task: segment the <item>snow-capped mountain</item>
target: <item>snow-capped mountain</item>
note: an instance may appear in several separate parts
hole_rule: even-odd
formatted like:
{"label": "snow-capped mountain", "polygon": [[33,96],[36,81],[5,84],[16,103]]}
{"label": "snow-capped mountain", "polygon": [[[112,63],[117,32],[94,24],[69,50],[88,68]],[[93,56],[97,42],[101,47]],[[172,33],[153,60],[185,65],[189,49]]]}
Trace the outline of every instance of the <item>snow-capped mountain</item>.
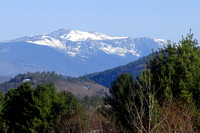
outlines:
{"label": "snow-capped mountain", "polygon": [[[32,36],[28,36],[17,39],[4,42],[0,42],[0,69],[5,74],[3,75],[12,74],[29,71],[55,71],[66,75],[75,76],[79,76],[88,73],[100,71],[110,68],[125,64],[147,55],[151,53],[151,49],[157,50],[159,47],[163,47],[163,45],[168,44],[166,40],[154,38],[155,39],[147,38],[136,38],[136,39],[129,37],[113,37],[103,34],[95,32],[87,32],[75,30],[65,29],[61,29],[48,34]],[[12,66],[12,72],[10,71],[7,73],[1,69],[3,67],[8,68],[5,66]],[[6,61],[4,57],[7,57]],[[13,69],[17,69],[17,70],[13,71]],[[36,53],[33,55],[31,54]]]}

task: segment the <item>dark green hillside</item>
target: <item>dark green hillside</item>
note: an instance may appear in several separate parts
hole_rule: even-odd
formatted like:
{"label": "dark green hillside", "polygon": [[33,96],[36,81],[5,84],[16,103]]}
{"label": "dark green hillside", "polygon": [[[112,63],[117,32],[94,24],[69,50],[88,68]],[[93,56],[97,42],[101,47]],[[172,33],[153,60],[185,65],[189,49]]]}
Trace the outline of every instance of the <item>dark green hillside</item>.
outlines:
{"label": "dark green hillside", "polygon": [[28,81],[31,85],[36,86],[39,84],[44,84],[49,82],[53,82],[58,90],[67,90],[71,92],[75,95],[78,96],[82,96],[80,97],[87,95],[91,96],[92,95],[104,95],[107,91],[108,93],[108,89],[103,86],[96,83],[88,79],[81,79],[66,77],[59,75],[54,72],[45,72],[39,73],[41,72],[32,73],[28,72],[27,74],[20,74],[11,79],[10,81],[0,84],[0,90],[7,92],[9,89],[18,87],[23,83]]}
{"label": "dark green hillside", "polygon": [[144,57],[140,59],[136,61],[135,61],[123,66],[121,66],[111,69],[101,72],[90,74],[82,77],[80,78],[86,77],[102,85],[104,85],[104,86],[109,88],[111,83],[117,78],[119,74],[126,73],[130,73],[135,80],[137,76],[140,75],[141,71],[145,70],[146,64],[147,60],[148,62],[148,57]]}

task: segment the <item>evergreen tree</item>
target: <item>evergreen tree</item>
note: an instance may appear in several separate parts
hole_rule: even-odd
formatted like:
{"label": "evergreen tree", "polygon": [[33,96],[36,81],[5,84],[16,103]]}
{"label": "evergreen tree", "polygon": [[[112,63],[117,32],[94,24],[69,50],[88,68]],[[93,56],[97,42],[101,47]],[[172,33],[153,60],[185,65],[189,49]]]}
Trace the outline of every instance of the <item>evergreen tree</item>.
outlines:
{"label": "evergreen tree", "polygon": [[126,132],[131,131],[132,127],[127,123],[129,123],[127,118],[128,118],[129,113],[126,107],[127,104],[129,103],[130,97],[135,88],[134,89],[135,82],[132,78],[130,74],[120,74],[116,81],[112,83],[110,91],[110,95],[107,95],[106,102],[106,104],[111,105],[113,112],[115,112],[115,114],[117,121],[118,128],[121,130],[125,130]]}
{"label": "evergreen tree", "polygon": [[190,102],[193,100],[197,103],[199,102],[200,98],[200,86],[199,88],[200,82],[200,50],[198,46],[197,45],[198,43],[196,39],[193,39],[193,34],[189,33],[186,37],[181,40],[178,45],[169,43],[168,46],[163,49],[162,50],[161,48],[159,52],[154,52],[153,55],[154,55],[153,59],[149,61],[148,67],[151,71],[152,75],[152,84],[155,85],[159,95],[158,94],[158,99],[165,97],[166,98],[170,98],[174,97],[179,99],[180,98],[185,101]]}
{"label": "evergreen tree", "polygon": [[5,96],[5,106],[3,110],[3,119],[4,119],[6,124],[8,127],[8,132],[14,132],[18,133],[23,132],[27,132],[28,130],[28,125],[27,121],[29,121],[31,116],[27,116],[23,114],[29,110],[31,113],[32,109],[33,108],[29,105],[32,104],[33,104],[33,89],[32,89],[30,84],[27,83],[22,85],[17,89],[13,89],[9,90],[7,94]]}
{"label": "evergreen tree", "polygon": [[5,106],[5,96],[3,92],[1,90],[0,93],[0,132],[4,132],[5,129],[6,131],[6,127],[5,122],[3,118],[3,110]]}

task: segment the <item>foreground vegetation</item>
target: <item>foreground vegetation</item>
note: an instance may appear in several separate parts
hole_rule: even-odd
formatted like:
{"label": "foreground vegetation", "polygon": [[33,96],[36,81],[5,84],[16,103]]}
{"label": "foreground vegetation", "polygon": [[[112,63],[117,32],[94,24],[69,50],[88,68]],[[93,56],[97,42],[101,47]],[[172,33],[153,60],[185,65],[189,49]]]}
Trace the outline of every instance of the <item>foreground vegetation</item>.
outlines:
{"label": "foreground vegetation", "polygon": [[[54,85],[50,83],[45,85],[39,85],[33,89],[29,83],[25,83],[16,89],[12,89],[7,92],[5,96],[1,95],[1,132],[50,132],[48,131],[60,132],[67,129],[67,130],[76,132],[77,127],[81,126],[87,128],[87,119],[84,112],[85,110],[75,97],[74,95],[69,92],[63,92],[57,93]],[[71,123],[69,123],[69,120],[71,120]],[[71,127],[70,124],[74,124]]]}
{"label": "foreground vegetation", "polygon": [[111,111],[114,115],[109,118],[111,119],[115,119],[115,124],[117,129],[121,132],[141,132],[139,133],[148,132],[146,133],[155,132],[200,132],[200,62],[200,48],[197,46],[198,44],[197,40],[193,39],[193,34],[189,33],[186,38],[182,38],[179,44],[173,44],[169,42],[169,45],[162,49],[158,52],[153,52],[153,58],[148,60],[150,61],[147,64],[147,69],[139,76],[135,82],[129,74],[124,74],[120,75],[117,79],[112,85],[110,92],[110,96],[107,96],[106,101],[107,107],[104,107],[105,112]]}
{"label": "foreground vegetation", "polygon": [[57,92],[53,84],[49,83],[44,85],[39,84],[38,86],[33,87],[28,83],[24,83],[16,89],[10,89],[6,94],[0,93],[0,132],[50,132],[54,133],[59,132],[63,133],[68,132],[72,133],[87,132],[95,130],[100,132],[113,133],[121,132],[124,133],[139,133],[170,132],[200,132],[200,49],[197,40],[193,39],[193,34],[189,33],[186,37],[181,40],[179,44],[173,44],[169,42],[169,45],[157,52],[153,52],[153,58],[149,59],[146,70],[145,69],[135,81],[130,74],[121,74],[111,86],[110,93],[106,95],[104,99],[101,97],[90,97],[86,96],[78,100],[72,93],[64,91]]}

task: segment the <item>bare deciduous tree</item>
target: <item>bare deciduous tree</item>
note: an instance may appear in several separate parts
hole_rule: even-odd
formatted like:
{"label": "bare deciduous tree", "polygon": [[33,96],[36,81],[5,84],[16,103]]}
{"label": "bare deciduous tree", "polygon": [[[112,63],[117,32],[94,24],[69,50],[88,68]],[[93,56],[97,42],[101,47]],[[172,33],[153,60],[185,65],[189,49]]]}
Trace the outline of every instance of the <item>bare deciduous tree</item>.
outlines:
{"label": "bare deciduous tree", "polygon": [[163,121],[164,121],[165,117],[163,119],[159,119],[159,122],[158,119],[159,113],[160,107],[159,109],[158,103],[155,97],[156,97],[156,93],[159,89],[160,88],[156,89],[151,84],[151,73],[149,69],[147,69],[138,79],[136,89],[132,89],[129,97],[125,104],[127,110],[129,114],[126,118],[128,122],[129,125],[131,125],[132,129],[136,131],[137,132],[144,133],[142,132],[149,133],[155,132],[155,131],[160,125]]}

